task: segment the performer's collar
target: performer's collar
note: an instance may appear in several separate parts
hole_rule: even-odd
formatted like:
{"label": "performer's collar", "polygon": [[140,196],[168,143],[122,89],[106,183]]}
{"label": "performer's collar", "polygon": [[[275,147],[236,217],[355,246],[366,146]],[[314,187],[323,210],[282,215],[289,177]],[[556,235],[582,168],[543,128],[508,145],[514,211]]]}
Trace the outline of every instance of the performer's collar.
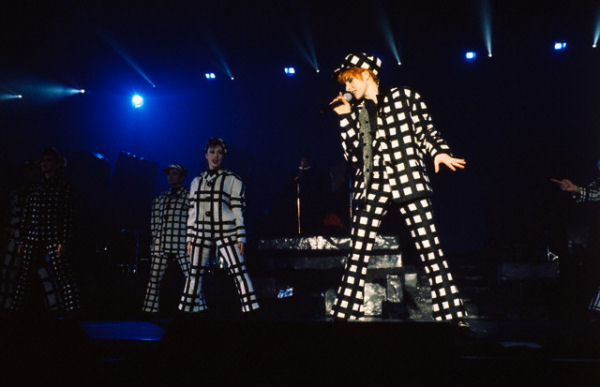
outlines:
{"label": "performer's collar", "polygon": [[205,173],[206,173],[207,176],[212,176],[217,175],[222,173],[223,168],[222,167],[218,167],[214,169],[207,169]]}
{"label": "performer's collar", "polygon": [[173,187],[171,187],[170,192],[172,194],[177,194],[183,191],[184,187],[182,184],[181,186]]}

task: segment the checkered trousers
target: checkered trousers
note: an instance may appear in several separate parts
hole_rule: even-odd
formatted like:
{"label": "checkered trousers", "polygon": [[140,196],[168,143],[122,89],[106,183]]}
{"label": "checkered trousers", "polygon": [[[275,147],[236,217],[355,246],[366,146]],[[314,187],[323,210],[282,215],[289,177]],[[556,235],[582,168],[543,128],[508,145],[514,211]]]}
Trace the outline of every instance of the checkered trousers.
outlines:
{"label": "checkered trousers", "polygon": [[240,252],[237,245],[238,241],[233,237],[227,237],[211,238],[204,235],[197,238],[192,242],[192,256],[190,272],[186,282],[185,288],[180,302],[179,309],[185,312],[201,312],[207,309],[207,305],[202,287],[202,280],[209,268],[211,254],[218,253],[225,261],[229,275],[233,276],[240,302],[242,312],[248,312],[260,309],[254,288],[248,273],[244,257]]}
{"label": "checkered trousers", "polygon": [[[31,291],[31,281],[36,267],[46,268],[46,270],[37,271],[44,286],[44,290],[46,297],[47,307],[49,302],[55,303],[57,296],[60,298],[60,304],[65,311],[70,312],[79,310],[80,306],[79,291],[73,279],[73,275],[69,259],[63,256],[58,256],[57,251],[58,243],[50,243],[46,244],[25,244],[21,270],[18,280],[15,295],[11,309],[17,311],[22,311],[27,294]],[[55,281],[58,293],[54,286],[48,286],[50,281]],[[47,269],[49,276],[44,276]]]}
{"label": "checkered trousers", "polygon": [[[355,214],[352,221],[351,244],[351,250],[332,310],[332,315],[338,319],[354,319],[362,315],[363,311],[364,290],[368,264],[374,244],[376,235],[382,220],[387,212],[392,200],[391,187],[383,178],[382,170],[375,170],[372,183],[367,196],[365,206]],[[409,202],[405,202],[399,205],[401,215],[404,219],[423,265],[431,287],[432,305],[432,314],[435,320],[446,320],[459,319],[466,316],[463,304],[440,245],[429,198],[421,198]]]}
{"label": "checkered trousers", "polygon": [[[377,129],[373,141],[373,158],[374,168],[383,167],[383,172],[391,188],[391,197],[393,201],[400,203],[430,196],[432,189],[423,158],[426,153],[433,158],[439,153],[450,153],[450,149],[434,125],[427,106],[419,94],[408,88],[394,88],[378,97],[377,116]],[[359,105],[347,114],[339,116],[344,157],[350,162],[357,165],[362,165],[362,151],[358,113]],[[366,194],[362,168],[357,168],[353,188],[353,192],[355,200],[363,200]]]}
{"label": "checkered trousers", "polygon": [[[10,237],[6,252],[0,270],[0,308],[5,309],[10,309],[13,304],[13,300],[22,264],[22,258],[17,255],[17,242],[19,238],[21,219],[23,209],[28,192],[27,190],[24,189],[10,192],[10,210],[9,233]],[[57,311],[59,307],[59,302],[58,289],[55,283],[50,276],[44,265],[37,270],[37,274],[42,283],[42,287],[44,292],[44,299],[46,310],[53,311]]]}
{"label": "checkered trousers", "polygon": [[187,253],[183,254],[164,253],[160,255],[152,257],[150,271],[150,276],[146,291],[142,308],[142,311],[150,313],[155,313],[159,312],[160,296],[160,285],[166,271],[169,261],[176,261],[180,269],[186,278],[188,276],[190,264],[190,259]]}
{"label": "checkered trousers", "polygon": [[155,199],[153,203],[151,221],[152,243],[152,256],[157,257],[166,254],[170,254],[187,255],[186,246],[186,240],[187,220],[189,208],[189,191],[183,187],[173,190],[165,191]]}

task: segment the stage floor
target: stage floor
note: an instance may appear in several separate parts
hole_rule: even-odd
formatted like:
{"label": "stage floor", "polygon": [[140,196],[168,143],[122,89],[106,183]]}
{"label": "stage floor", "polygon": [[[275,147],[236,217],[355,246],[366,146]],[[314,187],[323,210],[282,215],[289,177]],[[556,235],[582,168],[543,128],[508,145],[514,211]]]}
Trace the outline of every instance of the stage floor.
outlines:
{"label": "stage floor", "polygon": [[251,381],[266,385],[392,385],[558,385],[595,385],[600,375],[600,327],[589,323],[566,321],[471,321],[471,332],[464,334],[448,324],[426,321],[382,320],[336,323],[324,320],[272,321],[207,318],[197,319],[167,318],[142,321],[61,321],[41,318],[33,321],[5,321],[2,327],[2,362],[6,367],[1,377],[21,379],[30,383],[77,382],[86,381],[85,385],[122,385],[142,382],[147,385],[168,385],[176,381],[211,381],[210,385],[228,385]]}

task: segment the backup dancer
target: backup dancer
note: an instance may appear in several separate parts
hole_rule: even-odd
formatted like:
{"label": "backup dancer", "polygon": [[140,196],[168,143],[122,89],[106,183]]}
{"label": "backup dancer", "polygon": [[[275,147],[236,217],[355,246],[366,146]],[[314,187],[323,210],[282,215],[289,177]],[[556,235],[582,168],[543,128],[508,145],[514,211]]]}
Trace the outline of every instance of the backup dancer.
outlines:
{"label": "backup dancer", "polygon": [[[19,277],[22,264],[22,257],[16,252],[21,239],[21,232],[20,227],[22,222],[23,210],[28,196],[34,183],[37,183],[40,178],[39,167],[32,163],[26,162],[22,167],[20,173],[25,182],[19,189],[14,190],[9,193],[9,210],[10,208],[8,232],[9,238],[6,248],[3,261],[0,264],[0,309],[9,311],[12,306],[17,282]],[[36,273],[41,281],[44,294],[44,301],[46,310],[50,312],[58,312],[60,299],[57,286],[51,277],[45,265],[40,265]]]}
{"label": "backup dancer", "polygon": [[42,266],[46,266],[53,280],[57,283],[63,311],[69,314],[79,310],[79,291],[73,280],[72,270],[68,255],[72,238],[73,224],[73,209],[72,186],[62,178],[60,173],[65,160],[55,148],[48,148],[43,151],[40,165],[43,176],[40,182],[34,185],[27,196],[23,211],[19,244],[17,250],[23,256],[21,271],[17,284],[12,310],[19,311],[23,309],[25,297],[31,288],[31,278],[36,268]]}
{"label": "backup dancer", "polygon": [[380,87],[378,77],[381,67],[381,59],[363,54],[348,54],[339,68],[333,73],[337,81],[346,87],[346,91],[352,93],[357,102],[352,105],[341,94],[331,102],[341,104],[333,109],[339,116],[344,157],[356,167],[353,187],[353,198],[357,208],[352,219],[351,250],[332,310],[333,318],[342,320],[355,319],[363,314],[364,289],[368,263],[382,219],[393,203],[397,204],[424,266],[431,288],[433,316],[436,321],[453,321],[459,326],[467,326],[464,306],[440,245],[431,207],[432,188],[426,170],[424,160],[425,155],[432,156],[437,174],[441,163],[453,171],[464,168],[466,161],[451,156],[449,147],[435,127],[426,105],[419,93],[407,88],[393,88],[387,91]]}
{"label": "backup dancer", "polygon": [[189,192],[183,185],[187,172],[186,168],[178,164],[171,164],[163,170],[171,189],[162,193],[153,202],[151,222],[152,241],[151,250],[151,261],[150,276],[145,295],[142,311],[149,313],[159,313],[160,285],[163,278],[169,261],[176,261],[183,274],[187,278],[190,264],[186,248],[186,239],[187,219],[189,208]]}
{"label": "backup dancer", "polygon": [[245,264],[244,251],[246,235],[243,212],[245,208],[245,187],[241,179],[233,173],[220,167],[228,151],[226,143],[221,138],[210,138],[205,148],[205,157],[208,163],[208,169],[192,181],[190,192],[190,207],[187,224],[187,234],[188,250],[191,257],[191,266],[179,307],[180,311],[193,313],[205,311],[207,306],[202,287],[202,280],[208,269],[211,254],[218,254],[224,258],[230,275],[233,276],[240,300],[242,313],[258,310],[259,306],[255,292]]}

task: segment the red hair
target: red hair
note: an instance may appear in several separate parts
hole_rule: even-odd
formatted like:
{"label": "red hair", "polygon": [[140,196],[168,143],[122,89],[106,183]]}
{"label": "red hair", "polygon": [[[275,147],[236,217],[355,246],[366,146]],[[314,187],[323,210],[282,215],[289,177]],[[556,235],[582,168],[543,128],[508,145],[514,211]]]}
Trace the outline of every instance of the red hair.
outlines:
{"label": "red hair", "polygon": [[368,72],[376,83],[379,83],[378,77],[374,74],[372,70],[358,67],[352,67],[341,71],[337,75],[337,80],[340,84],[344,84],[350,77],[363,79],[363,73]]}

